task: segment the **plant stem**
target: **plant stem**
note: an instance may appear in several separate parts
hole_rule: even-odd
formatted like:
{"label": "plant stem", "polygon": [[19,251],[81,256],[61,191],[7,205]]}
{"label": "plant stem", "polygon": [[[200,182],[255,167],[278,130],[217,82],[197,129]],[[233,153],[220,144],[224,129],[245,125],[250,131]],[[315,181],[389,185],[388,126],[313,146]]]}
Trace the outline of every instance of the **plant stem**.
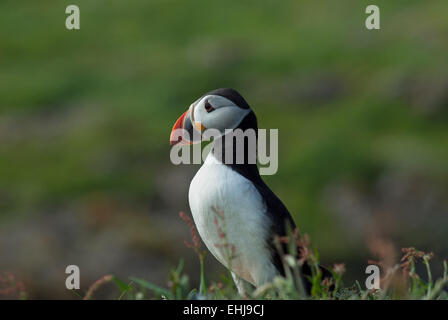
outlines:
{"label": "plant stem", "polygon": [[200,283],[199,292],[201,295],[205,295],[206,293],[206,284],[204,268],[204,253],[203,253],[199,255],[200,263]]}
{"label": "plant stem", "polygon": [[428,276],[428,288],[427,297],[429,297],[431,296],[432,284],[432,275],[428,259],[424,259],[424,263],[426,267]]}

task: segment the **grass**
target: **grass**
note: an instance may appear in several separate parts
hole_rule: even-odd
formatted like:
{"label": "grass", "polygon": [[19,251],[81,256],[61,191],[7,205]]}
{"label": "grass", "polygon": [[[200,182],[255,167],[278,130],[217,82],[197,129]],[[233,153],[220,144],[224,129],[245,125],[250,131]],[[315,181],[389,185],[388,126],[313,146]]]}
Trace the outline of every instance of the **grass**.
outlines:
{"label": "grass", "polygon": [[[345,264],[335,264],[330,269],[333,279],[322,279],[322,273],[319,267],[319,252],[311,247],[308,235],[300,235],[297,229],[286,237],[275,237],[276,246],[281,254],[285,273],[284,277],[279,276],[257,288],[248,286],[244,297],[239,294],[229,273],[221,275],[219,280],[207,280],[204,265],[206,251],[202,249],[200,240],[192,220],[183,211],[179,214],[191,230],[192,242],[185,241],[186,246],[194,250],[199,259],[199,286],[192,286],[189,275],[184,272],[184,263],[182,259],[176,268],[171,269],[166,288],[156,285],[144,279],[132,277],[125,281],[113,275],[105,275],[91,285],[86,292],[71,290],[78,299],[88,300],[95,299],[100,288],[112,282],[119,291],[115,300],[142,300],[146,299],[157,300],[223,300],[230,299],[263,300],[397,300],[405,299],[418,300],[448,300],[448,262],[443,260],[443,275],[439,278],[433,279],[431,262],[435,254],[421,251],[411,247],[402,249],[402,257],[396,263],[390,244],[380,239],[372,240],[369,244],[380,259],[379,261],[368,260],[370,265],[376,265],[381,268],[380,289],[365,289],[364,279],[348,284],[344,283]],[[12,273],[0,274],[0,297],[16,299],[28,299],[24,283],[16,278]],[[305,292],[301,269],[305,262],[311,267],[311,274],[307,279],[312,285],[309,293]],[[216,223],[217,232],[223,234],[222,240],[231,247],[220,224]],[[421,275],[416,269],[422,265],[425,271]],[[285,244],[287,252],[283,251],[281,243]],[[109,293],[116,291],[108,287]]]}
{"label": "grass", "polygon": [[[230,299],[269,300],[275,299],[286,300],[308,299],[317,300],[351,300],[355,299],[372,300],[395,300],[400,299],[423,300],[448,300],[448,268],[445,260],[443,277],[436,279],[432,279],[429,255],[414,249],[417,255],[410,257],[406,260],[411,266],[408,270],[398,265],[382,271],[388,275],[381,279],[381,289],[377,290],[363,289],[362,282],[357,281],[350,286],[345,286],[343,280],[344,265],[335,265],[331,271],[334,277],[333,282],[322,282],[318,267],[314,265],[314,273],[309,280],[313,283],[312,290],[310,295],[305,294],[300,283],[302,281],[299,275],[301,264],[290,255],[285,256],[289,270],[286,277],[277,277],[272,281],[256,289],[248,290],[246,297],[241,297],[236,289],[231,278],[227,275],[222,275],[220,281],[214,281],[208,286],[204,286],[205,282],[201,281],[199,288],[192,287],[188,276],[183,271],[184,264],[182,260],[177,267],[171,270],[170,276],[167,287],[160,287],[142,279],[130,278],[131,282],[127,285],[116,277],[111,277],[121,291],[117,299],[140,300],[144,299],[159,300],[192,300],[217,299],[221,300]],[[428,280],[425,280],[415,272],[415,266],[418,262],[426,266]],[[99,285],[95,284],[84,299],[92,299],[94,291]],[[205,272],[201,270],[201,279],[205,279]],[[335,290],[330,290],[331,285],[335,286]],[[416,258],[422,254],[423,258]],[[313,254],[317,255],[317,251]]]}
{"label": "grass", "polygon": [[[89,289],[83,299],[91,299],[100,285],[112,281],[117,285],[121,292],[118,299],[140,300],[144,299],[183,300],[245,299],[252,300],[302,300],[306,299],[319,300],[351,300],[355,299],[370,300],[395,300],[399,299],[424,300],[448,300],[448,267],[447,262],[443,260],[443,275],[438,279],[433,279],[430,262],[434,255],[411,248],[402,248],[402,256],[399,263],[391,263],[387,253],[382,256],[383,261],[369,261],[369,263],[377,265],[381,267],[380,289],[364,289],[364,281],[357,281],[349,286],[345,285],[343,279],[345,268],[345,264],[335,264],[330,270],[333,276],[331,280],[322,278],[322,273],[319,267],[319,252],[311,248],[309,238],[306,234],[302,236],[296,230],[288,236],[276,239],[277,246],[282,255],[286,277],[279,276],[257,288],[249,287],[244,297],[239,294],[234,284],[230,273],[221,275],[220,281],[213,281],[207,286],[204,264],[205,251],[201,248],[198,235],[192,221],[188,216],[181,212],[180,216],[189,225],[192,235],[192,243],[186,241],[186,245],[195,251],[199,259],[200,271],[200,282],[199,287],[192,287],[188,275],[183,272],[184,264],[182,259],[177,267],[171,270],[167,287],[161,287],[139,278],[130,278],[131,282],[127,284],[114,276],[108,275],[95,282]],[[312,275],[307,278],[312,285],[310,293],[305,293],[301,268],[304,263],[311,265]],[[415,271],[418,264],[424,265],[426,272],[426,280]],[[384,243],[380,241],[373,244],[381,252],[386,252]],[[280,242],[285,243],[288,249],[287,253],[282,252]]]}

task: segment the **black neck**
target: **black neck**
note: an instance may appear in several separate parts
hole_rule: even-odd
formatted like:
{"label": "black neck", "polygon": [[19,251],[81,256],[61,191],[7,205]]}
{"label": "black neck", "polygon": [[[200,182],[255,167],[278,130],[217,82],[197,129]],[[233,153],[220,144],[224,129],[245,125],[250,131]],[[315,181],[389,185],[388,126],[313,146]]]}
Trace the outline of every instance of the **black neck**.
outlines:
{"label": "black neck", "polygon": [[[255,115],[252,110],[241,122],[236,129],[241,129],[243,132],[249,129],[255,130],[256,140],[256,148],[249,148],[248,138],[244,138],[244,159],[243,163],[236,163],[237,149],[235,138],[231,133],[218,138],[214,141],[214,145],[212,151],[213,155],[222,162],[233,170],[239,173],[250,180],[253,180],[259,177],[259,171],[256,162],[257,158],[258,136],[258,131],[257,120]],[[231,163],[226,163],[225,159],[226,151],[228,152],[231,147],[233,150],[233,158]],[[251,163],[249,162],[255,158],[255,163]]]}

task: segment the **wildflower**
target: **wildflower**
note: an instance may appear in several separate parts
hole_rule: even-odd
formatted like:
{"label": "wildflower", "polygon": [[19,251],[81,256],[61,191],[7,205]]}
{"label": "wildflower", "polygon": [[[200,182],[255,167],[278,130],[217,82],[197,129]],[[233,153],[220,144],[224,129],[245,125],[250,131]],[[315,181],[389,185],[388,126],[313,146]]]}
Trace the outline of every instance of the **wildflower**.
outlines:
{"label": "wildflower", "polygon": [[340,276],[344,274],[346,272],[346,268],[344,263],[339,263],[341,264],[334,264],[333,269],[333,270],[336,274]]}
{"label": "wildflower", "polygon": [[187,247],[192,248],[198,253],[201,245],[200,244],[199,236],[197,232],[194,224],[191,218],[186,214],[182,211],[179,214],[180,218],[189,226],[192,238],[192,243],[186,240],[184,242]]}
{"label": "wildflower", "polygon": [[17,280],[14,274],[9,272],[5,272],[2,274],[0,274],[0,296],[13,296],[17,295],[20,298],[25,298],[26,294],[25,287],[22,281]]}

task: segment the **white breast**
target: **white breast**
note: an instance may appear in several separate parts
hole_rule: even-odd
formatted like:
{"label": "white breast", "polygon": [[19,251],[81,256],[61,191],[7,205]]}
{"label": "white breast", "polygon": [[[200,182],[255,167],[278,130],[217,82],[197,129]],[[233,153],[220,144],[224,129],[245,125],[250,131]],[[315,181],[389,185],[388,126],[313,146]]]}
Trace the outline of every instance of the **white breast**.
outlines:
{"label": "white breast", "polygon": [[[210,153],[203,165],[192,180],[189,191],[189,204],[197,228],[202,239],[212,254],[224,265],[240,277],[257,286],[272,279],[278,273],[271,261],[271,253],[268,249],[267,245],[270,223],[266,214],[266,207],[260,194],[250,181],[220,162]],[[226,236],[223,240],[218,229],[222,229]],[[229,264],[229,256],[233,256]],[[213,208],[218,209],[217,213]]]}

